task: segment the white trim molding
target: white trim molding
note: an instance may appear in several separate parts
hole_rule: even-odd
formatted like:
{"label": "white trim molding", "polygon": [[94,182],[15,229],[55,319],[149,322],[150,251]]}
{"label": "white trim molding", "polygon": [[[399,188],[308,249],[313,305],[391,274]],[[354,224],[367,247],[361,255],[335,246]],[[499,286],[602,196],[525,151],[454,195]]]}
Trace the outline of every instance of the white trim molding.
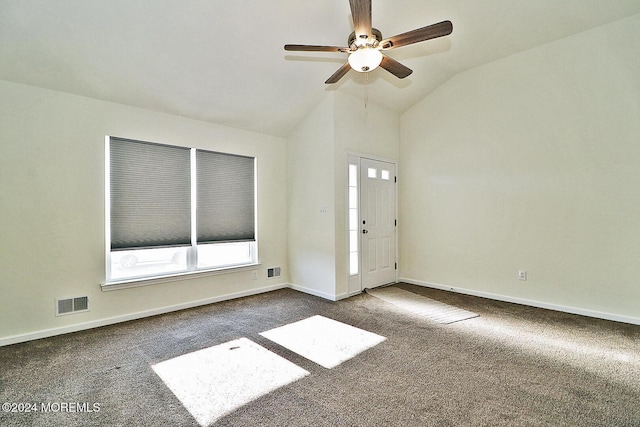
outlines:
{"label": "white trim molding", "polygon": [[618,322],[640,325],[640,318],[620,315],[581,308],[555,304],[491,293],[433,283],[407,278],[400,278],[398,282],[402,282],[419,286],[448,291],[500,301],[512,303],[562,312]]}
{"label": "white trim molding", "polygon": [[8,345],[80,331],[119,323],[191,308],[234,299],[273,291],[291,287],[286,283],[257,288],[218,296],[159,308],[133,313],[76,324],[43,330],[0,338],[0,347]]}
{"label": "white trim molding", "polygon": [[259,269],[263,265],[259,262],[250,264],[203,270],[198,270],[183,272],[161,276],[155,276],[125,279],[117,281],[105,282],[100,285],[102,291],[110,291],[157,284],[198,278],[206,276],[233,273],[244,271],[255,270]]}
{"label": "white trim molding", "polygon": [[294,284],[289,284],[289,287],[294,290],[304,293],[323,298],[328,300],[335,301],[344,298],[337,295],[323,292],[310,288]]}

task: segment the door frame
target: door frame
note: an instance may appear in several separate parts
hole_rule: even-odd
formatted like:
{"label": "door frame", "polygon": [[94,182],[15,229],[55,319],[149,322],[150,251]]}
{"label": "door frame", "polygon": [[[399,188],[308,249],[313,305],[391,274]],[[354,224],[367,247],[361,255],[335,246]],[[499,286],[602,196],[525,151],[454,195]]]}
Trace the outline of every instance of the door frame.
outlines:
{"label": "door frame", "polygon": [[[361,194],[362,183],[360,182],[361,160],[366,159],[393,164],[395,169],[395,176],[394,183],[395,187],[393,204],[396,221],[398,217],[398,165],[397,160],[363,153],[359,153],[347,152],[345,188],[345,213],[346,217],[345,226],[346,244],[345,242],[346,258],[347,292],[349,297],[360,293],[364,290],[362,287],[362,253],[361,236],[362,232],[361,201]],[[356,165],[358,210],[357,217],[357,231],[358,235],[357,242],[358,270],[357,274],[351,274],[350,267],[351,247],[350,243],[349,198],[349,181],[350,165]],[[396,222],[395,244],[395,260],[396,264],[394,281],[397,282],[398,278],[398,270],[397,266],[398,258],[398,233],[399,222]]]}

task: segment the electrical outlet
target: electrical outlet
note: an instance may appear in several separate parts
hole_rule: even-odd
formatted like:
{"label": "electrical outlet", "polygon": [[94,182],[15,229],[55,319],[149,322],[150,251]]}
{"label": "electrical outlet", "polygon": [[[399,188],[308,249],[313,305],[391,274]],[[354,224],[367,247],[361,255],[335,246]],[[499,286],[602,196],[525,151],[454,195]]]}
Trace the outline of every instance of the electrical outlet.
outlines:
{"label": "electrical outlet", "polygon": [[253,280],[257,280],[257,271],[253,271],[252,274],[252,278]]}
{"label": "electrical outlet", "polygon": [[523,270],[519,270],[518,273],[518,279],[522,281],[526,281],[527,279],[527,271]]}

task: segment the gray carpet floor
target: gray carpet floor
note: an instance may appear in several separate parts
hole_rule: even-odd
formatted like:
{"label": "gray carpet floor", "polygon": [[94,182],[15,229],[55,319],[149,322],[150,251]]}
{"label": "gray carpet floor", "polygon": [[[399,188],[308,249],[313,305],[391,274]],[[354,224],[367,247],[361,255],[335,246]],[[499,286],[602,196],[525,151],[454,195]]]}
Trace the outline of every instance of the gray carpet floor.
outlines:
{"label": "gray carpet floor", "polygon": [[[479,314],[474,318],[444,326],[364,293],[336,303],[287,289],[130,322],[0,348],[0,404],[7,402],[83,402],[99,404],[99,412],[0,412],[0,426],[199,426],[195,420],[152,369],[152,365],[188,353],[245,337],[308,371],[310,375],[263,396],[216,421],[215,426],[640,426],[640,326],[611,322],[402,284],[400,288]],[[386,340],[334,368],[326,369],[262,337],[259,333],[318,314],[383,336]]]}

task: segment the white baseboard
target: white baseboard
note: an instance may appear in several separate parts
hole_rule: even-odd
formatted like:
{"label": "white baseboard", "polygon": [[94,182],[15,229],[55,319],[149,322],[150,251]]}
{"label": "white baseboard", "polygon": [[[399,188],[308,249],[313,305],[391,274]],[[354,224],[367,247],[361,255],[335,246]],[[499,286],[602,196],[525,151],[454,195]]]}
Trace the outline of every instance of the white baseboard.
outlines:
{"label": "white baseboard", "polygon": [[316,296],[333,301],[337,301],[337,300],[341,299],[340,296],[323,292],[310,288],[294,284],[289,284],[290,288],[301,292]]}
{"label": "white baseboard", "polygon": [[339,295],[338,300],[349,298],[353,296],[362,294],[364,292],[361,290],[356,290],[358,291],[353,291],[349,292]]}
{"label": "white baseboard", "polygon": [[[284,283],[219,296],[170,306],[82,323],[0,338],[0,347],[13,344],[100,327],[123,322],[210,304],[214,303],[263,293],[285,288],[290,288],[305,293],[333,301],[341,300],[360,293],[359,292],[336,295],[297,285]],[[547,309],[625,323],[640,325],[640,318],[625,316],[579,308],[559,305],[473,290],[432,283],[408,278],[401,278],[397,281],[425,287],[449,291],[501,301]]]}
{"label": "white baseboard", "polygon": [[361,291],[359,291],[355,293],[344,293],[336,295],[334,301],[337,301],[349,298],[350,297],[361,293]]}
{"label": "white baseboard", "polygon": [[608,320],[636,325],[640,325],[640,318],[620,315],[592,310],[537,301],[497,294],[490,293],[468,289],[455,287],[406,278],[400,278],[398,281],[425,287],[454,292],[474,296],[500,301],[513,303],[540,308],[553,310],[567,313]]}
{"label": "white baseboard", "polygon": [[82,323],[61,327],[54,328],[23,334],[0,338],[0,347],[13,344],[75,332],[143,318],[210,304],[223,301],[254,295],[290,287],[289,284],[284,283],[265,287],[238,292],[200,300],[179,304],[118,316]]}

